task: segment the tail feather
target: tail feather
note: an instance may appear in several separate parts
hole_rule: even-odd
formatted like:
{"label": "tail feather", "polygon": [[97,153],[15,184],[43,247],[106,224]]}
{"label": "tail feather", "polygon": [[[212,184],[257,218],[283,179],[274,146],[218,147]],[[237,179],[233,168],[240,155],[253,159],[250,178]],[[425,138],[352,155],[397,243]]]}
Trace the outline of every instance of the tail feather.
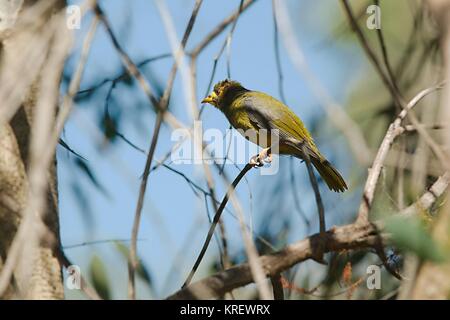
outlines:
{"label": "tail feather", "polygon": [[311,158],[312,163],[319,173],[330,189],[336,192],[343,192],[348,189],[345,181],[338,171],[334,168],[328,160],[324,159],[322,161],[316,158]]}

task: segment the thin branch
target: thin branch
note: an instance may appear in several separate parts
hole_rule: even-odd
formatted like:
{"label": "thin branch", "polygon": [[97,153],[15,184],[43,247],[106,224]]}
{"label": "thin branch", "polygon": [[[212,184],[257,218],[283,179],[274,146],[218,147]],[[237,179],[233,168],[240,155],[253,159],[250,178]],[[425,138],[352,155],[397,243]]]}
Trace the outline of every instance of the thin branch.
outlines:
{"label": "thin branch", "polygon": [[[115,83],[126,80],[127,79],[129,75],[129,71],[125,71],[115,76],[106,78],[101,81],[100,82],[90,86],[77,92],[77,95],[81,95],[90,93],[98,89],[107,83],[111,82]],[[136,67],[140,68],[150,63],[163,59],[170,57],[172,57],[171,53],[166,53],[147,58],[145,59],[140,62],[136,63]]]}
{"label": "thin branch", "polygon": [[404,128],[401,126],[403,121],[407,115],[408,111],[415,107],[425,96],[437,90],[442,88],[442,84],[423,90],[417,94],[399,114],[389,127],[376,155],[369,173],[364,189],[363,196],[358,213],[357,221],[364,224],[369,222],[368,216],[373,200],[376,187],[384,162],[391,147],[395,139],[404,132]]}
{"label": "thin branch", "polygon": [[136,78],[146,94],[149,99],[152,103],[156,110],[159,110],[159,103],[157,99],[153,94],[152,90],[144,77],[132,60],[119,43],[113,31],[110,23],[100,6],[97,3],[95,10],[96,15],[102,22],[105,27],[108,34],[112,42],[114,47],[119,54],[120,57],[127,70],[132,76]]}
{"label": "thin branch", "polygon": [[310,223],[305,213],[301,207],[300,202],[299,196],[298,195],[298,191],[296,186],[296,182],[294,166],[294,158],[292,157],[289,159],[290,163],[290,180],[291,186],[290,190],[291,190],[294,203],[296,210],[299,214],[300,217],[304,223],[307,229],[308,231],[310,227]]}
{"label": "thin branch", "polygon": [[[81,289],[86,295],[89,298],[93,300],[102,300],[102,299],[98,293],[85,279],[81,273],[77,275],[75,275],[80,277],[80,281]],[[60,261],[61,265],[65,267],[66,269],[73,265],[73,264],[70,260],[62,250],[59,250],[57,253],[58,260]]]}
{"label": "thin branch", "polygon": [[[88,241],[74,244],[70,245],[66,245],[61,248],[65,250],[77,248],[81,247],[86,246],[101,244],[108,244],[118,242],[129,242],[132,240],[130,239],[103,239],[105,240],[100,240]],[[144,241],[147,239],[138,239],[138,241]]]}
{"label": "thin branch", "polygon": [[320,106],[323,107],[333,125],[343,133],[347,140],[348,145],[358,162],[365,164],[370,161],[370,150],[367,145],[364,137],[358,125],[348,115],[341,106],[338,105],[324,88],[319,80],[314,74],[307,63],[305,56],[298,42],[297,37],[294,32],[286,5],[286,1],[275,0],[277,10],[275,12],[279,30],[288,54],[294,66],[305,80],[311,91],[320,103]]}
{"label": "thin branch", "polygon": [[[177,39],[173,21],[167,8],[164,3],[159,1],[157,5],[170,41],[175,61],[181,74],[184,85],[183,85],[186,101],[186,105],[190,106],[189,110],[194,121],[194,122],[199,119],[199,115],[196,103],[197,99],[196,94],[196,59],[191,59],[191,64],[188,66],[184,59],[185,53],[184,55],[183,45],[180,46]],[[230,265],[228,257],[228,247],[225,232],[225,227],[222,220],[219,220],[223,249],[222,262],[224,263],[224,267],[228,267]],[[212,174],[206,162],[202,161],[206,182],[212,199],[215,199],[215,194],[213,178]],[[194,142],[196,146],[196,150],[203,150],[203,144],[201,140],[202,134],[200,126],[194,125],[193,132],[194,138]],[[215,200],[212,201],[215,213],[217,210],[217,204]],[[198,4],[198,8],[201,4],[201,0]],[[199,156],[203,157],[203,151]],[[208,206],[206,202],[206,210]],[[235,25],[233,25],[233,31]],[[180,47],[178,51],[176,49]]]}
{"label": "thin branch", "polygon": [[[169,100],[173,85],[177,69],[177,62],[174,63],[171,70],[166,88],[160,101],[155,98],[149,85],[139,70],[122,48],[114,34],[108,20],[99,6],[97,4],[96,9],[96,13],[104,24],[116,50],[117,50],[125,66],[130,74],[136,78],[157,112],[157,116],[154,128],[149,152],[147,158],[141,183],[132,230],[132,241],[130,247],[130,257],[128,265],[129,281],[128,295],[130,299],[136,299],[135,284],[135,271],[139,262],[137,256],[137,239],[144,200],[150,169],[157,143],[161,126],[167,112],[167,108],[169,104]],[[202,0],[197,0],[182,39],[180,50],[184,48],[194,25]]]}
{"label": "thin branch", "polygon": [[[192,88],[194,88],[195,81],[196,63],[198,55],[206,46],[211,41],[217,36],[226,28],[228,24],[232,23],[231,29],[219,52],[214,59],[213,67],[206,95],[211,88],[218,60],[226,47],[228,48],[227,53],[228,60],[227,61],[227,70],[229,78],[230,76],[230,64],[231,42],[232,36],[237,24],[238,19],[243,10],[249,6],[253,1],[248,1],[244,4],[244,0],[241,0],[238,10],[235,14],[232,15],[230,19],[226,19],[211,33],[206,37],[204,41],[191,52],[191,76]],[[224,250],[222,259],[225,268],[230,265],[228,257],[227,242],[225,232],[225,227],[222,220],[219,218],[218,222],[220,226],[222,243]],[[203,163],[206,181],[213,199],[215,199],[215,194],[214,185],[211,173],[206,163]],[[201,114],[204,109],[204,104],[199,111],[195,110],[195,120],[199,119]],[[213,200],[213,205],[215,212],[218,212],[217,203]],[[196,92],[194,89],[192,95],[194,98]],[[203,152],[204,145],[200,146]],[[243,232],[245,237],[246,228]],[[221,174],[222,170],[219,170],[219,174]]]}
{"label": "thin branch", "polygon": [[227,50],[227,78],[231,79],[231,47],[232,37],[238,21],[239,17],[242,12],[244,0],[241,0],[239,5],[238,14],[234,20],[230,31],[224,43],[225,46],[226,44]]}
{"label": "thin branch", "polygon": [[407,216],[411,216],[415,215],[418,211],[423,212],[429,209],[436,201],[440,196],[444,194],[448,187],[450,182],[450,176],[449,172],[447,172],[437,179],[429,189],[413,204],[409,206],[400,212],[401,215]]}
{"label": "thin branch", "polygon": [[[207,196],[217,205],[221,203],[216,197],[212,195],[210,191],[204,189],[183,173],[164,163],[165,160],[159,160],[157,164],[152,167],[151,171],[153,171],[160,167],[163,167],[176,174],[180,176],[186,180],[196,195],[198,190],[200,192],[205,196]],[[253,233],[253,234],[257,240],[268,248],[274,251],[275,249],[268,241],[257,234]],[[233,218],[237,220],[238,219],[234,213],[229,209],[225,207],[224,211],[227,211],[231,216]],[[222,174],[223,179],[225,184],[228,186],[231,184],[225,174]],[[220,171],[220,164],[214,163],[216,165],[216,169]],[[247,230],[251,231],[250,226],[246,225]],[[248,184],[246,177],[244,175],[244,181]],[[250,198],[252,198],[250,189]],[[214,211],[217,212],[217,210]]]}
{"label": "thin branch", "polygon": [[282,279],[280,274],[276,274],[270,278],[273,289],[273,292],[274,300],[284,300],[284,294],[283,290]]}
{"label": "thin branch", "polygon": [[282,102],[286,104],[286,101],[284,91],[283,81],[284,79],[283,74],[280,57],[279,35],[278,28],[276,10],[275,0],[272,0],[272,7],[274,31],[274,48],[276,65],[278,76],[278,88],[280,96]]}
{"label": "thin branch", "polygon": [[325,233],[326,229],[325,219],[324,212],[324,208],[319,189],[317,182],[311,162],[311,160],[307,149],[305,145],[303,143],[302,145],[302,149],[310,181],[312,187],[315,195],[315,198],[318,211],[320,228],[320,232],[321,234]]}
{"label": "thin branch", "polygon": [[[447,128],[448,126],[449,125],[441,124],[431,124],[429,125],[425,124],[421,124],[421,125],[424,129],[433,130],[442,130]],[[416,126],[410,125],[405,125],[405,130],[408,132],[416,132],[417,130]]]}
{"label": "thin branch", "polygon": [[266,280],[265,273],[263,268],[259,260],[259,254],[252,238],[246,227],[243,211],[239,203],[235,194],[232,191],[230,194],[230,199],[235,210],[237,214],[238,219],[241,231],[245,249],[248,259],[251,274],[256,286],[259,293],[259,299],[264,300],[268,300],[272,299],[269,286]]}
{"label": "thin branch", "polygon": [[243,3],[242,8],[239,8],[215,27],[192,51],[191,49],[190,55],[193,57],[197,57],[213,40],[225,30],[227,26],[234,22],[239,14],[245,11],[245,10],[258,0],[247,0]]}
{"label": "thin branch", "polygon": [[[319,233],[306,238],[288,246],[277,252],[259,257],[259,261],[263,268],[267,277],[275,277],[282,272],[303,261],[316,258],[318,252],[336,252],[344,250],[359,250],[367,248],[380,248],[380,245],[390,238],[380,232],[380,228],[384,225],[380,222],[376,223],[360,224],[358,221],[352,224],[333,228],[327,231],[324,236]],[[245,263],[213,275],[188,286],[168,297],[168,299],[207,299],[216,298],[225,294],[225,293],[253,282],[253,278],[251,274],[249,264]],[[424,199],[431,189],[437,193],[425,203],[429,208],[445,191],[448,186],[449,179],[448,172],[445,175],[439,178],[427,192],[412,206],[400,212],[400,214],[406,214],[411,216],[419,213],[421,207],[420,203],[425,205]]]}
{"label": "thin branch", "polygon": [[189,285],[202,260],[212,238],[216,226],[219,221],[223,211],[224,210],[232,192],[234,192],[236,187],[247,172],[251,170],[254,167],[249,162],[238,175],[230,186],[219,207],[215,214],[211,225],[204,243],[202,248],[189,274],[182,287],[183,288]]}
{"label": "thin branch", "polygon": [[[202,164],[204,175],[209,191],[214,212],[218,212],[218,201],[216,201],[216,194],[214,184],[214,180],[210,169],[204,158],[205,145],[199,137],[203,137],[202,127],[198,126],[195,126],[195,121],[200,121],[200,113],[195,103],[197,100],[196,79],[197,65],[197,57],[191,57],[190,76],[192,95],[194,101],[192,113],[194,117],[194,142],[198,150],[202,150]],[[231,266],[228,250],[228,244],[225,225],[223,219],[219,219],[220,239],[223,250],[221,250],[221,263],[224,270]],[[208,203],[206,200],[206,209],[208,209]],[[218,246],[220,250],[220,242]],[[226,162],[226,157],[224,163]]]}
{"label": "thin branch", "polygon": [[[343,7],[351,26],[358,38],[364,50],[380,76],[384,84],[391,94],[395,102],[400,109],[401,107],[401,99],[390,80],[383,70],[381,64],[373,51],[370,46],[356,20],[351,9],[349,4],[347,0],[342,0]],[[381,35],[378,33],[379,37]]]}
{"label": "thin branch", "polygon": [[[376,28],[377,34],[378,39],[380,44],[384,64],[388,73],[388,75],[393,86],[398,95],[401,95],[395,76],[390,63],[384,38],[383,33],[381,28]],[[375,0],[375,5],[380,6],[379,0]]]}
{"label": "thin branch", "polygon": [[[364,35],[355,18],[347,0],[342,0],[345,11],[352,28],[356,34],[365,52],[374,66],[382,81],[390,93],[396,105],[403,111],[407,107],[403,99],[397,89],[397,85],[393,83],[394,79],[390,79],[383,70],[379,61]],[[414,126],[416,126],[417,130],[421,135],[427,144],[435,154],[443,166],[446,170],[450,170],[449,157],[420,124],[414,112],[407,113],[408,118]],[[381,33],[379,31],[378,36],[381,42],[382,47],[385,46]],[[388,64],[388,60],[384,61]]]}
{"label": "thin branch", "polygon": [[[208,86],[206,91],[205,96],[207,96],[211,89],[215,74],[218,62],[222,55],[226,47],[228,47],[227,64],[227,77],[231,79],[230,60],[230,49],[232,37],[239,17],[243,10],[243,0],[241,0],[238,10],[236,15],[233,15],[232,26],[226,38],[223,43],[218,52],[213,59],[213,65]],[[194,52],[191,57],[194,64],[197,59],[198,55]],[[206,104],[203,104],[200,110],[200,116],[203,111]]]}

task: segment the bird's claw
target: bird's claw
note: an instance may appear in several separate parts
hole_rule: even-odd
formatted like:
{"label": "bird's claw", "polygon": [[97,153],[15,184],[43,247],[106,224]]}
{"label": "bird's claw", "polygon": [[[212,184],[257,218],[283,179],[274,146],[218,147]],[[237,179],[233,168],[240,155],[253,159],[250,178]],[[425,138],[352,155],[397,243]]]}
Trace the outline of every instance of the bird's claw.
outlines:
{"label": "bird's claw", "polygon": [[258,154],[252,157],[249,162],[252,165],[255,167],[261,167],[265,164],[263,163],[271,163],[272,161],[272,155],[270,152],[270,148],[265,148]]}
{"label": "bird's claw", "polygon": [[259,154],[252,157],[251,158],[249,162],[253,167],[262,167],[264,165],[262,161],[260,160],[259,155]]}

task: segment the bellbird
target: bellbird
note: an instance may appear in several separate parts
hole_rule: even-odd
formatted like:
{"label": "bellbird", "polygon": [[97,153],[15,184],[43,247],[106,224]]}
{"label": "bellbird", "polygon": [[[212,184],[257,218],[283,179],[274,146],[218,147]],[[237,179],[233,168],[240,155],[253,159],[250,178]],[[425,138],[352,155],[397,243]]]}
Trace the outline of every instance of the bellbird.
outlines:
{"label": "bellbird", "polygon": [[337,192],[343,192],[348,188],[342,176],[319,151],[314,142],[310,134],[298,116],[287,106],[278,100],[267,94],[246,89],[238,82],[226,79],[217,83],[214,87],[214,90],[201,102],[210,104],[221,110],[225,115],[233,127],[247,132],[252,131],[257,134],[243,135],[249,140],[264,148],[271,147],[270,135],[262,139],[258,135],[259,130],[264,129],[268,132],[275,129],[278,130],[278,134],[279,144],[278,146],[280,155],[291,155],[304,160],[304,151],[308,152],[310,160],[330,189]]}

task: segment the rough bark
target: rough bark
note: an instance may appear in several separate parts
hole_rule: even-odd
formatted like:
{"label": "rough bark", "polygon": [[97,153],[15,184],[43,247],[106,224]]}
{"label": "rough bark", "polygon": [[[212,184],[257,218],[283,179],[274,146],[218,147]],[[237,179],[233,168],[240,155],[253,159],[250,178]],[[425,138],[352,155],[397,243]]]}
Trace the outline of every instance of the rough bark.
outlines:
{"label": "rough bark", "polygon": [[[20,225],[28,194],[27,172],[29,155],[30,129],[34,119],[33,113],[39,93],[39,80],[40,74],[39,69],[30,86],[25,87],[20,104],[20,107],[9,123],[0,126],[0,273],[3,264],[7,257],[9,249],[19,225]],[[33,257],[29,257],[30,264],[19,261],[13,275],[9,288],[3,298],[52,299],[60,299],[64,298],[62,281],[61,266],[57,258],[60,243],[59,236],[58,204],[57,193],[56,157],[48,171],[48,184],[46,210],[44,216],[44,221],[47,228],[46,233]],[[23,39],[15,30],[17,17],[27,8],[38,1],[12,1],[0,0],[0,12],[1,68],[8,68],[15,57]],[[64,6],[65,1],[59,0],[50,10],[46,10],[42,13],[44,20],[50,20],[52,13]],[[56,66],[62,75],[62,66]],[[41,30],[45,30],[45,22]],[[47,48],[44,54],[49,54]]]}
{"label": "rough bark", "polygon": [[[281,272],[289,268],[298,263],[316,257],[318,251],[329,252],[337,252],[344,249],[347,250],[369,248],[381,244],[382,240],[382,235],[378,234],[377,227],[373,224],[360,225],[356,224],[349,225],[333,228],[326,232],[323,239],[320,234],[316,234],[288,246],[283,249],[272,254],[265,255],[258,258],[266,276],[271,277],[277,276]],[[217,298],[234,289],[248,284],[254,282],[248,263],[244,263],[213,275],[207,278],[194,283],[168,297],[168,299],[206,299]]]}

